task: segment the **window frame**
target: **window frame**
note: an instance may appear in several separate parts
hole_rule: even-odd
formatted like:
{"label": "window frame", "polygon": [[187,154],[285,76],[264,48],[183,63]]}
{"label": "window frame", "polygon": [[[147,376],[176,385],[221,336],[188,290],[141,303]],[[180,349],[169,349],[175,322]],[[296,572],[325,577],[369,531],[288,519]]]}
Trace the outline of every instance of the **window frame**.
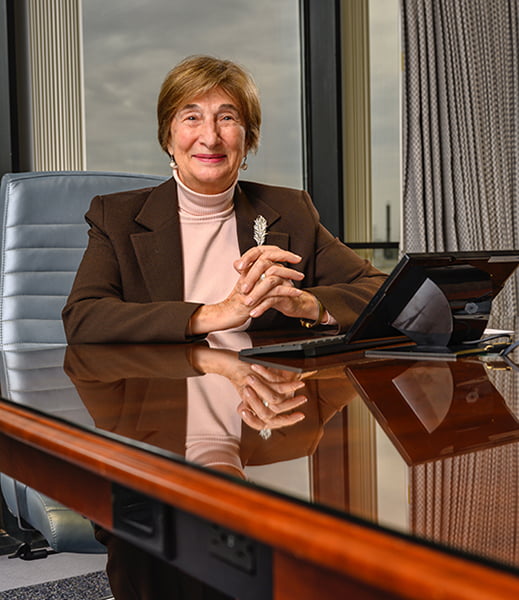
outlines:
{"label": "window frame", "polygon": [[302,58],[303,104],[303,132],[304,146],[303,167],[305,186],[318,210],[323,224],[335,235],[342,239],[344,234],[343,178],[341,64],[341,0],[301,0],[300,6]]}

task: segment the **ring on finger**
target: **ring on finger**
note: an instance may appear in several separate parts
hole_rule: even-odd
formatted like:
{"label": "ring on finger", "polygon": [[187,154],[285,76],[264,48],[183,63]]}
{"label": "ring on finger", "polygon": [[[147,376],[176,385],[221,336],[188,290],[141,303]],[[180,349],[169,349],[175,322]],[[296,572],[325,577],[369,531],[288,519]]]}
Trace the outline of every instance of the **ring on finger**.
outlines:
{"label": "ring on finger", "polygon": [[260,276],[260,280],[262,281],[266,278],[266,274],[263,272]]}
{"label": "ring on finger", "polygon": [[266,426],[258,432],[261,438],[265,441],[269,439],[271,436],[271,429]]}
{"label": "ring on finger", "polygon": [[269,407],[269,402],[266,400],[264,400],[262,401],[264,406],[267,408]]}

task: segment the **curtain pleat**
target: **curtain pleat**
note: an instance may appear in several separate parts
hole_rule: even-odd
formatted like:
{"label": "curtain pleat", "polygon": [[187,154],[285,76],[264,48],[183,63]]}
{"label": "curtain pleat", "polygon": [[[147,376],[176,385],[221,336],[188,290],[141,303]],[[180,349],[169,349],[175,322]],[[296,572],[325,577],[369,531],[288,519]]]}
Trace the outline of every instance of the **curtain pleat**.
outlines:
{"label": "curtain pleat", "polygon": [[410,480],[412,498],[410,516],[411,527],[414,534],[429,540],[446,545],[515,567],[519,560],[519,545],[517,523],[518,502],[517,493],[519,483],[517,465],[517,444],[510,444],[422,464],[411,467]]}

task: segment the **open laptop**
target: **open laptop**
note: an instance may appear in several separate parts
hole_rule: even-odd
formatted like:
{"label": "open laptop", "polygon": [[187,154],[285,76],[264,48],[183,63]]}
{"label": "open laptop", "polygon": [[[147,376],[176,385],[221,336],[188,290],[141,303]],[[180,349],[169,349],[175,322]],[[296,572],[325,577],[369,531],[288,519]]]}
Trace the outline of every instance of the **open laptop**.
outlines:
{"label": "open laptop", "polygon": [[293,353],[309,357],[383,346],[411,340],[421,349],[439,351],[457,346],[465,342],[480,339],[487,325],[493,300],[502,289],[506,281],[519,265],[519,251],[508,250],[432,253],[405,253],[390,275],[349,330],[345,333],[337,335],[318,335],[303,339],[242,349],[239,356],[248,357],[265,354]]}

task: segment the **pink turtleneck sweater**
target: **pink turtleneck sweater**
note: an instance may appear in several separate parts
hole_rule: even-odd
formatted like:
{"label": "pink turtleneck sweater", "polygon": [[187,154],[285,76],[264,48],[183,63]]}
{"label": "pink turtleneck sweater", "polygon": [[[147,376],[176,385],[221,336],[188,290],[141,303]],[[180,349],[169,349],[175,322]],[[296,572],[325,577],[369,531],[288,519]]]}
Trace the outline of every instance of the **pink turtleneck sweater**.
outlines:
{"label": "pink turtleneck sweater", "polygon": [[[182,183],[175,168],[173,172],[177,185],[184,271],[184,300],[206,304],[215,304],[225,299],[232,290],[238,279],[239,275],[233,267],[233,262],[240,257],[233,198],[236,182],[229,188],[220,194],[208,195],[195,192]],[[249,321],[238,329],[247,329]]]}

